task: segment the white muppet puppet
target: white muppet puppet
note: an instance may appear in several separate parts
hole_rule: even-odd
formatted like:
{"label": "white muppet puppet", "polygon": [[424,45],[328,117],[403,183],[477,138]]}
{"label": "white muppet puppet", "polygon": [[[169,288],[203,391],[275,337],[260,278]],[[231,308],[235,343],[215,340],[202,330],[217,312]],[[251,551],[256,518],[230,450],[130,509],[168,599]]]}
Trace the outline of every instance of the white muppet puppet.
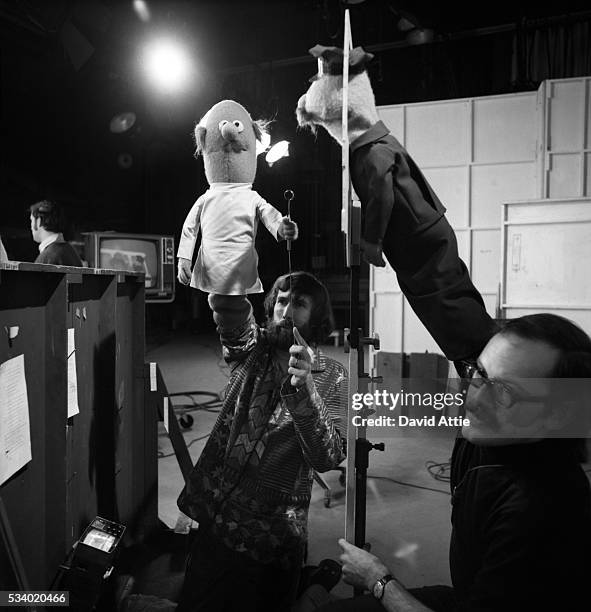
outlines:
{"label": "white muppet puppet", "polygon": [[[199,197],[189,212],[183,226],[178,252],[178,280],[202,291],[222,295],[242,295],[263,292],[257,269],[258,257],[255,248],[255,239],[258,224],[260,220],[276,239],[296,240],[297,236],[297,225],[264,200],[252,187],[257,165],[256,141],[261,139],[262,131],[260,124],[254,121],[243,106],[233,100],[224,100],[214,105],[203,117],[195,128],[196,154],[203,154],[206,177],[210,188]],[[195,266],[191,275],[191,262],[199,229],[202,233],[202,241]]]}
{"label": "white muppet puppet", "polygon": [[[445,208],[412,158],[379,118],[366,66],[374,56],[357,47],[351,51],[349,58],[348,134],[351,182],[361,203],[363,233],[361,243],[365,259],[375,266],[385,266],[384,255],[396,273],[400,287],[417,315],[450,360],[464,360],[477,356],[496,326],[485,310],[482,298],[472,283],[467,269],[458,254],[456,237],[444,214]],[[309,50],[311,54],[320,60],[321,69],[306,93],[299,100],[296,112],[300,126],[323,127],[338,143],[342,145],[343,49],[318,45]]]}

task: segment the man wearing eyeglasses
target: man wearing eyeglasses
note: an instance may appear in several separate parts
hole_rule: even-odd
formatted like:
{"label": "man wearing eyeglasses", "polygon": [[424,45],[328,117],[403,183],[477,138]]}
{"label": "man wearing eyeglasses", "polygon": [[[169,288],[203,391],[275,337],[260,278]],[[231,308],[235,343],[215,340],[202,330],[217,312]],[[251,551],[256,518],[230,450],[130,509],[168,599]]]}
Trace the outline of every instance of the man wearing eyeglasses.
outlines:
{"label": "man wearing eyeglasses", "polygon": [[454,446],[451,469],[452,500],[450,566],[453,587],[437,586],[406,590],[381,559],[340,539],[344,581],[369,591],[368,595],[323,606],[322,612],[402,611],[406,612],[449,611],[490,612],[591,609],[588,572],[591,565],[591,498],[589,481],[580,464],[586,460],[586,437],[589,431],[591,363],[591,339],[580,328],[564,318],[549,314],[536,314],[512,320],[490,339],[475,363],[466,364],[466,416],[471,424],[464,427]]}

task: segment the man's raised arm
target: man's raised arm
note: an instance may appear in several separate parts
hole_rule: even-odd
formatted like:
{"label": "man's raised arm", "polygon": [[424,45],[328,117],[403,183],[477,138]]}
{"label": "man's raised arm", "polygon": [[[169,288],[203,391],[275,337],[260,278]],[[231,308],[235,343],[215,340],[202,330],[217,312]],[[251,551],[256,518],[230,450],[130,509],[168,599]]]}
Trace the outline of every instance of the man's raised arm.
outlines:
{"label": "man's raised arm", "polygon": [[228,363],[240,361],[250,353],[256,344],[259,332],[252,310],[252,306],[246,295],[229,295],[209,294],[208,300],[215,321],[222,345],[224,358]]}

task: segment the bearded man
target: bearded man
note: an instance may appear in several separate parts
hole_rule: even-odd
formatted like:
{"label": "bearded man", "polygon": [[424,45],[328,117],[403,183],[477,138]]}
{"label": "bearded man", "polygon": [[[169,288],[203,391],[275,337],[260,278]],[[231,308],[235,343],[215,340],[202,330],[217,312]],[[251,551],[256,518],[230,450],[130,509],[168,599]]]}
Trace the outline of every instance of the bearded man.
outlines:
{"label": "bearded man", "polygon": [[222,343],[224,356],[232,369],[222,409],[205,447],[178,501],[181,510],[200,524],[187,569],[178,612],[198,610],[288,611],[295,599],[307,538],[307,517],[314,471],[323,472],[333,469],[345,458],[346,419],[348,379],[345,367],[310,347],[328,337],[334,326],[328,291],[314,276],[303,271],[278,277],[265,300],[267,323],[263,328],[256,324],[248,297],[210,294],[209,301]]}

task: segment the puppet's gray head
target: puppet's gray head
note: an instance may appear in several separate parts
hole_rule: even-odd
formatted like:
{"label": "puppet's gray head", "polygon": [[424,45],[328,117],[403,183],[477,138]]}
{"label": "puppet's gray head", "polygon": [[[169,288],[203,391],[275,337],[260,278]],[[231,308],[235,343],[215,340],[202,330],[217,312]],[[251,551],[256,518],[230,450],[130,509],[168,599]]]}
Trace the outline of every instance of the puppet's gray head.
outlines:
{"label": "puppet's gray head", "polygon": [[[314,132],[317,126],[322,126],[340,143],[342,134],[343,66],[343,51],[338,48],[317,45],[308,51],[319,60],[319,72],[312,80],[312,84],[306,93],[300,97],[296,111],[299,127],[310,127]],[[349,61],[348,120],[350,129],[367,129],[378,121],[374,95],[366,69],[366,64],[373,58],[372,54],[366,53],[360,46],[350,51]]]}

